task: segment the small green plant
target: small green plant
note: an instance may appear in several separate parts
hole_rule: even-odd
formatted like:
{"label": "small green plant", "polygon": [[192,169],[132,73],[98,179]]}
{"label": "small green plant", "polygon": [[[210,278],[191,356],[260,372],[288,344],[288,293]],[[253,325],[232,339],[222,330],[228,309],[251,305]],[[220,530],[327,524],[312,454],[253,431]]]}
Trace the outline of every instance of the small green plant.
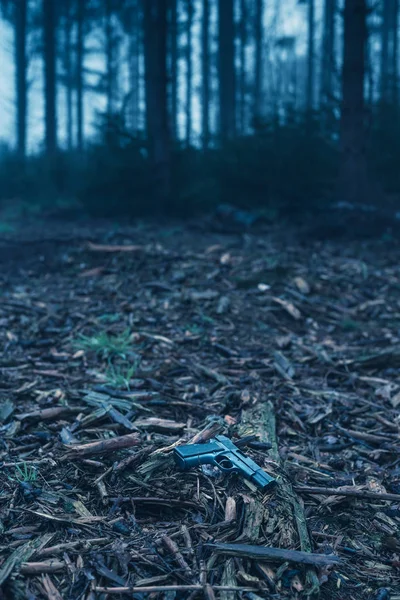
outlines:
{"label": "small green plant", "polygon": [[32,482],[36,481],[37,477],[37,470],[35,467],[24,462],[21,469],[20,465],[16,465],[15,477],[17,481],[22,482]]}
{"label": "small green plant", "polygon": [[126,359],[131,346],[131,335],[128,329],[116,336],[110,335],[106,332],[101,332],[96,335],[90,336],[81,335],[75,344],[77,348],[87,351],[91,351],[108,359],[115,357]]}
{"label": "small green plant", "polygon": [[112,386],[118,388],[126,388],[129,392],[130,388],[130,382],[137,372],[140,362],[139,358],[133,364],[129,366],[119,365],[115,366],[110,364],[105,374],[107,382]]}
{"label": "small green plant", "polygon": [[204,329],[200,326],[198,324],[194,323],[195,324],[188,324],[185,329],[193,335],[200,335],[204,333]]}

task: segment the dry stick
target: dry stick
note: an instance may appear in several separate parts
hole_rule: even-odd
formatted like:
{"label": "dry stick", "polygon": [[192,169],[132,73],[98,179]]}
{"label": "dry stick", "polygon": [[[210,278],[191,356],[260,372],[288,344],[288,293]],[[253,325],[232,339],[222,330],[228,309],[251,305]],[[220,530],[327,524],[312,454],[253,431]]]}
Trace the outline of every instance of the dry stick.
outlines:
{"label": "dry stick", "polygon": [[317,554],[313,553],[271,547],[242,544],[237,544],[209,543],[204,546],[213,550],[219,553],[228,555],[267,561],[287,561],[302,564],[318,566],[322,566],[333,565],[341,562],[339,557],[332,555]]}
{"label": "dry stick", "polygon": [[70,445],[64,446],[70,451],[60,459],[63,461],[79,458],[83,456],[87,456],[112,452],[117,450],[134,446],[140,444],[140,437],[135,433],[90,443],[78,445]]}
{"label": "dry stick", "polygon": [[188,564],[184,558],[177,545],[171,538],[166,535],[162,536],[162,542],[167,549],[175,558],[177,562],[187,576],[192,577],[193,575],[192,571]]}
{"label": "dry stick", "polygon": [[283,548],[273,548],[269,546],[253,546],[249,544],[220,544],[207,544],[204,546],[221,554],[226,554],[229,556],[239,556],[242,558],[253,558],[258,560],[271,561],[287,561],[297,563],[303,565],[312,565],[322,567],[329,565],[334,565],[341,562],[339,557],[332,554],[314,554],[311,552],[301,552],[298,550],[286,550]]}
{"label": "dry stick", "polygon": [[27,413],[16,415],[17,420],[21,421],[29,419],[34,420],[50,420],[55,419],[66,414],[77,413],[84,411],[88,407],[77,407],[61,406],[51,407],[52,408],[43,409]]}
{"label": "dry stick", "polygon": [[109,542],[110,538],[106,538],[95,538],[84,540],[78,540],[80,541],[62,543],[51,547],[44,548],[39,552],[35,554],[42,557],[60,554],[68,550],[85,546],[90,548],[92,544],[104,544]]}
{"label": "dry stick", "polygon": [[66,563],[62,561],[50,560],[49,561],[39,562],[28,562],[22,563],[20,570],[21,574],[29,574],[52,573],[62,571],[66,568]]}
{"label": "dry stick", "polygon": [[50,600],[63,600],[61,594],[60,594],[48,575],[42,575],[42,583],[45,590],[49,599]]}
{"label": "dry stick", "polygon": [[190,444],[194,444],[203,443],[208,441],[216,435],[221,432],[224,427],[223,422],[217,421],[217,422],[207,425],[203,430],[198,433],[187,443]]}
{"label": "dry stick", "polygon": [[[398,436],[392,437],[381,435],[377,435],[350,429],[346,429],[342,427],[337,425],[337,429],[350,437],[364,441],[368,442],[381,444],[384,443],[389,443],[400,439]],[[394,434],[389,434],[391,436]]]}
{"label": "dry stick", "polygon": [[332,496],[340,496],[355,497],[361,499],[369,500],[369,499],[378,501],[381,500],[400,502],[400,494],[386,493],[379,493],[367,491],[338,488],[317,487],[295,486],[294,490],[299,493]]}
{"label": "dry stick", "polygon": [[160,504],[170,506],[176,506],[200,509],[201,505],[192,501],[173,499],[168,498],[148,497],[125,496],[123,497],[112,497],[108,499],[113,502],[118,502],[122,503],[131,502],[139,504],[141,503],[156,504]]}
{"label": "dry stick", "polygon": [[[125,587],[102,587],[96,586],[92,589],[95,593],[114,594],[154,593],[158,593],[172,591],[203,591],[205,586],[200,585],[178,585],[156,586]],[[256,587],[248,587],[218,586],[216,585],[211,588],[216,591],[251,592],[261,591]]]}
{"label": "dry stick", "polygon": [[[243,425],[241,428],[242,435],[254,433],[258,434],[261,442],[271,442],[272,448],[268,452],[269,456],[276,462],[281,465],[276,432],[276,422],[273,404],[269,401],[256,405],[252,410],[242,412],[242,419]],[[300,545],[302,552],[311,553],[312,548],[303,508],[299,500],[293,490],[290,480],[286,477],[280,477],[278,480],[278,488],[277,493],[284,509],[289,513],[294,516],[300,541]],[[307,571],[307,578],[310,590],[309,594],[318,593],[319,589],[319,581],[316,572],[311,566]]]}

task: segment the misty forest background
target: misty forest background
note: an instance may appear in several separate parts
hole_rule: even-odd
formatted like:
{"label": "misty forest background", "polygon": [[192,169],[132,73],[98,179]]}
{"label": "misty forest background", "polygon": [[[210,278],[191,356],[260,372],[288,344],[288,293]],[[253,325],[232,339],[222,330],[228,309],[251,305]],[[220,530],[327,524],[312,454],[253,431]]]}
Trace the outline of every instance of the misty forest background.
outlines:
{"label": "misty forest background", "polygon": [[[260,211],[268,217],[283,211],[292,213],[324,207],[329,200],[350,204],[395,206],[400,192],[399,0],[192,0],[0,0],[3,25],[13,32],[7,56],[15,71],[14,101],[8,109],[15,123],[14,140],[2,137],[0,160],[0,204],[22,200],[30,205],[51,206],[59,202],[76,203],[95,215],[191,214],[227,203]],[[41,101],[43,106],[43,127],[31,118]]]}

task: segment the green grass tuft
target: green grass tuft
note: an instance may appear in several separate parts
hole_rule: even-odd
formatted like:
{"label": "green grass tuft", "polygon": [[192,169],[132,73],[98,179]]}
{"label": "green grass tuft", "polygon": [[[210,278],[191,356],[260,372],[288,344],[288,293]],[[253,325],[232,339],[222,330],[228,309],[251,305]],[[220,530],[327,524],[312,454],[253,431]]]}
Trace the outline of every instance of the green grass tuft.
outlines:
{"label": "green grass tuft", "polygon": [[110,364],[105,374],[107,383],[116,388],[126,388],[129,392],[130,388],[130,382],[136,374],[141,360],[137,359],[132,365],[128,366],[121,365],[115,366]]}
{"label": "green grass tuft", "polygon": [[101,332],[92,336],[87,336],[81,335],[74,345],[79,349],[94,352],[104,358],[110,358],[119,357],[125,360],[132,346],[130,330],[126,330],[118,335],[110,335],[106,332]]}

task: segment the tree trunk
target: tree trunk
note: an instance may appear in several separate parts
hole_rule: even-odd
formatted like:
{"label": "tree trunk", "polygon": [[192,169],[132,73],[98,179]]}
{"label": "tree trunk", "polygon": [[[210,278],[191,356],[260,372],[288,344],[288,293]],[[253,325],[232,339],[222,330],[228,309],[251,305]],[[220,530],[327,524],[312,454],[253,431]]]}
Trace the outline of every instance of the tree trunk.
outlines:
{"label": "tree trunk", "polygon": [[333,84],[333,78],[335,66],[335,22],[336,0],[325,0],[324,5],[323,30],[322,64],[321,75],[320,100],[322,107],[328,110],[332,109],[332,103],[334,95]]}
{"label": "tree trunk", "polygon": [[209,46],[210,8],[210,4],[209,0],[203,0],[203,11],[201,36],[202,52],[202,61],[201,65],[202,71],[202,118],[202,135],[203,149],[206,150],[209,146],[210,131],[209,126],[209,114],[210,92],[210,57]]}
{"label": "tree trunk", "polygon": [[307,68],[306,109],[309,119],[314,107],[314,79],[315,71],[314,67],[315,57],[315,0],[308,0],[308,45]]}
{"label": "tree trunk", "polygon": [[393,106],[397,108],[398,98],[398,32],[399,10],[398,0],[392,0],[392,66],[391,70],[392,72],[391,93]]}
{"label": "tree trunk", "polygon": [[263,111],[262,102],[263,76],[263,25],[264,5],[263,0],[256,0],[255,13],[255,70],[254,93],[254,112],[253,119],[256,126],[259,124]]}
{"label": "tree trunk", "polygon": [[186,133],[186,145],[190,146],[191,141],[192,123],[192,71],[193,73],[192,64],[192,30],[194,10],[193,4],[193,0],[187,0],[187,24],[186,59]]}
{"label": "tree trunk", "polygon": [[178,0],[170,0],[170,95],[171,117],[171,129],[172,135],[175,140],[179,138],[177,121],[178,109],[178,13],[177,6]]}
{"label": "tree trunk", "polygon": [[381,75],[380,77],[381,99],[383,103],[387,104],[389,100],[390,78],[390,73],[391,61],[389,61],[389,44],[391,24],[391,8],[392,0],[383,0],[382,28],[381,29],[381,53],[380,57],[381,61]]}
{"label": "tree trunk", "polygon": [[246,0],[240,0],[240,23],[239,27],[240,49],[240,65],[239,88],[239,110],[238,121],[241,135],[245,135],[246,123],[246,90],[247,68],[246,58],[247,38],[247,22],[248,16]]}
{"label": "tree trunk", "polygon": [[109,119],[114,111],[114,52],[112,14],[112,0],[105,0],[105,27],[106,49],[106,87],[107,109],[107,115]]}
{"label": "tree trunk", "polygon": [[71,59],[72,53],[72,31],[73,23],[71,7],[71,0],[66,0],[65,5],[65,33],[64,62],[65,76],[66,98],[66,115],[67,137],[67,142],[68,150],[72,151],[73,145],[73,87],[72,82],[73,78],[72,73],[72,63]]}
{"label": "tree trunk", "polygon": [[141,19],[140,21],[139,3],[136,3],[132,8],[130,21],[131,29],[131,33],[129,41],[129,68],[130,90],[131,97],[130,124],[133,132],[137,133],[139,129],[139,115],[140,105],[139,100],[140,78],[140,70],[139,66],[140,60],[141,36]]}
{"label": "tree trunk", "polygon": [[26,142],[27,104],[27,58],[26,49],[27,27],[27,0],[20,0],[16,3],[15,40],[16,64],[16,87],[17,109],[17,122],[16,126],[17,150],[19,157],[23,160],[26,155]]}
{"label": "tree trunk", "polygon": [[166,210],[166,204],[171,197],[170,148],[170,143],[168,123],[167,96],[167,0],[143,0],[144,17],[145,61],[146,116],[150,158],[153,164],[154,174],[154,190],[160,211]]}
{"label": "tree trunk", "polygon": [[56,5],[54,0],[43,0],[42,9],[43,7],[44,37],[44,68],[45,90],[45,142],[46,152],[50,158],[55,155],[57,148],[57,125],[56,102]]}
{"label": "tree trunk", "polygon": [[368,179],[366,156],[365,110],[364,101],[365,55],[367,36],[366,18],[367,14],[366,0],[346,0],[344,11],[344,40],[342,86],[341,137],[341,161],[339,175],[339,200],[355,203],[365,203],[371,196],[371,183]]}
{"label": "tree trunk", "polygon": [[234,36],[235,32],[234,21],[234,0],[218,0],[219,15],[218,22],[218,55],[219,77],[219,108],[220,134],[222,143],[233,138],[235,134],[235,107],[236,103],[235,84],[235,67]]}
{"label": "tree trunk", "polygon": [[84,136],[84,31],[85,9],[85,0],[77,0],[77,38],[76,61],[76,79],[77,101],[77,141],[79,150],[83,150]]}

